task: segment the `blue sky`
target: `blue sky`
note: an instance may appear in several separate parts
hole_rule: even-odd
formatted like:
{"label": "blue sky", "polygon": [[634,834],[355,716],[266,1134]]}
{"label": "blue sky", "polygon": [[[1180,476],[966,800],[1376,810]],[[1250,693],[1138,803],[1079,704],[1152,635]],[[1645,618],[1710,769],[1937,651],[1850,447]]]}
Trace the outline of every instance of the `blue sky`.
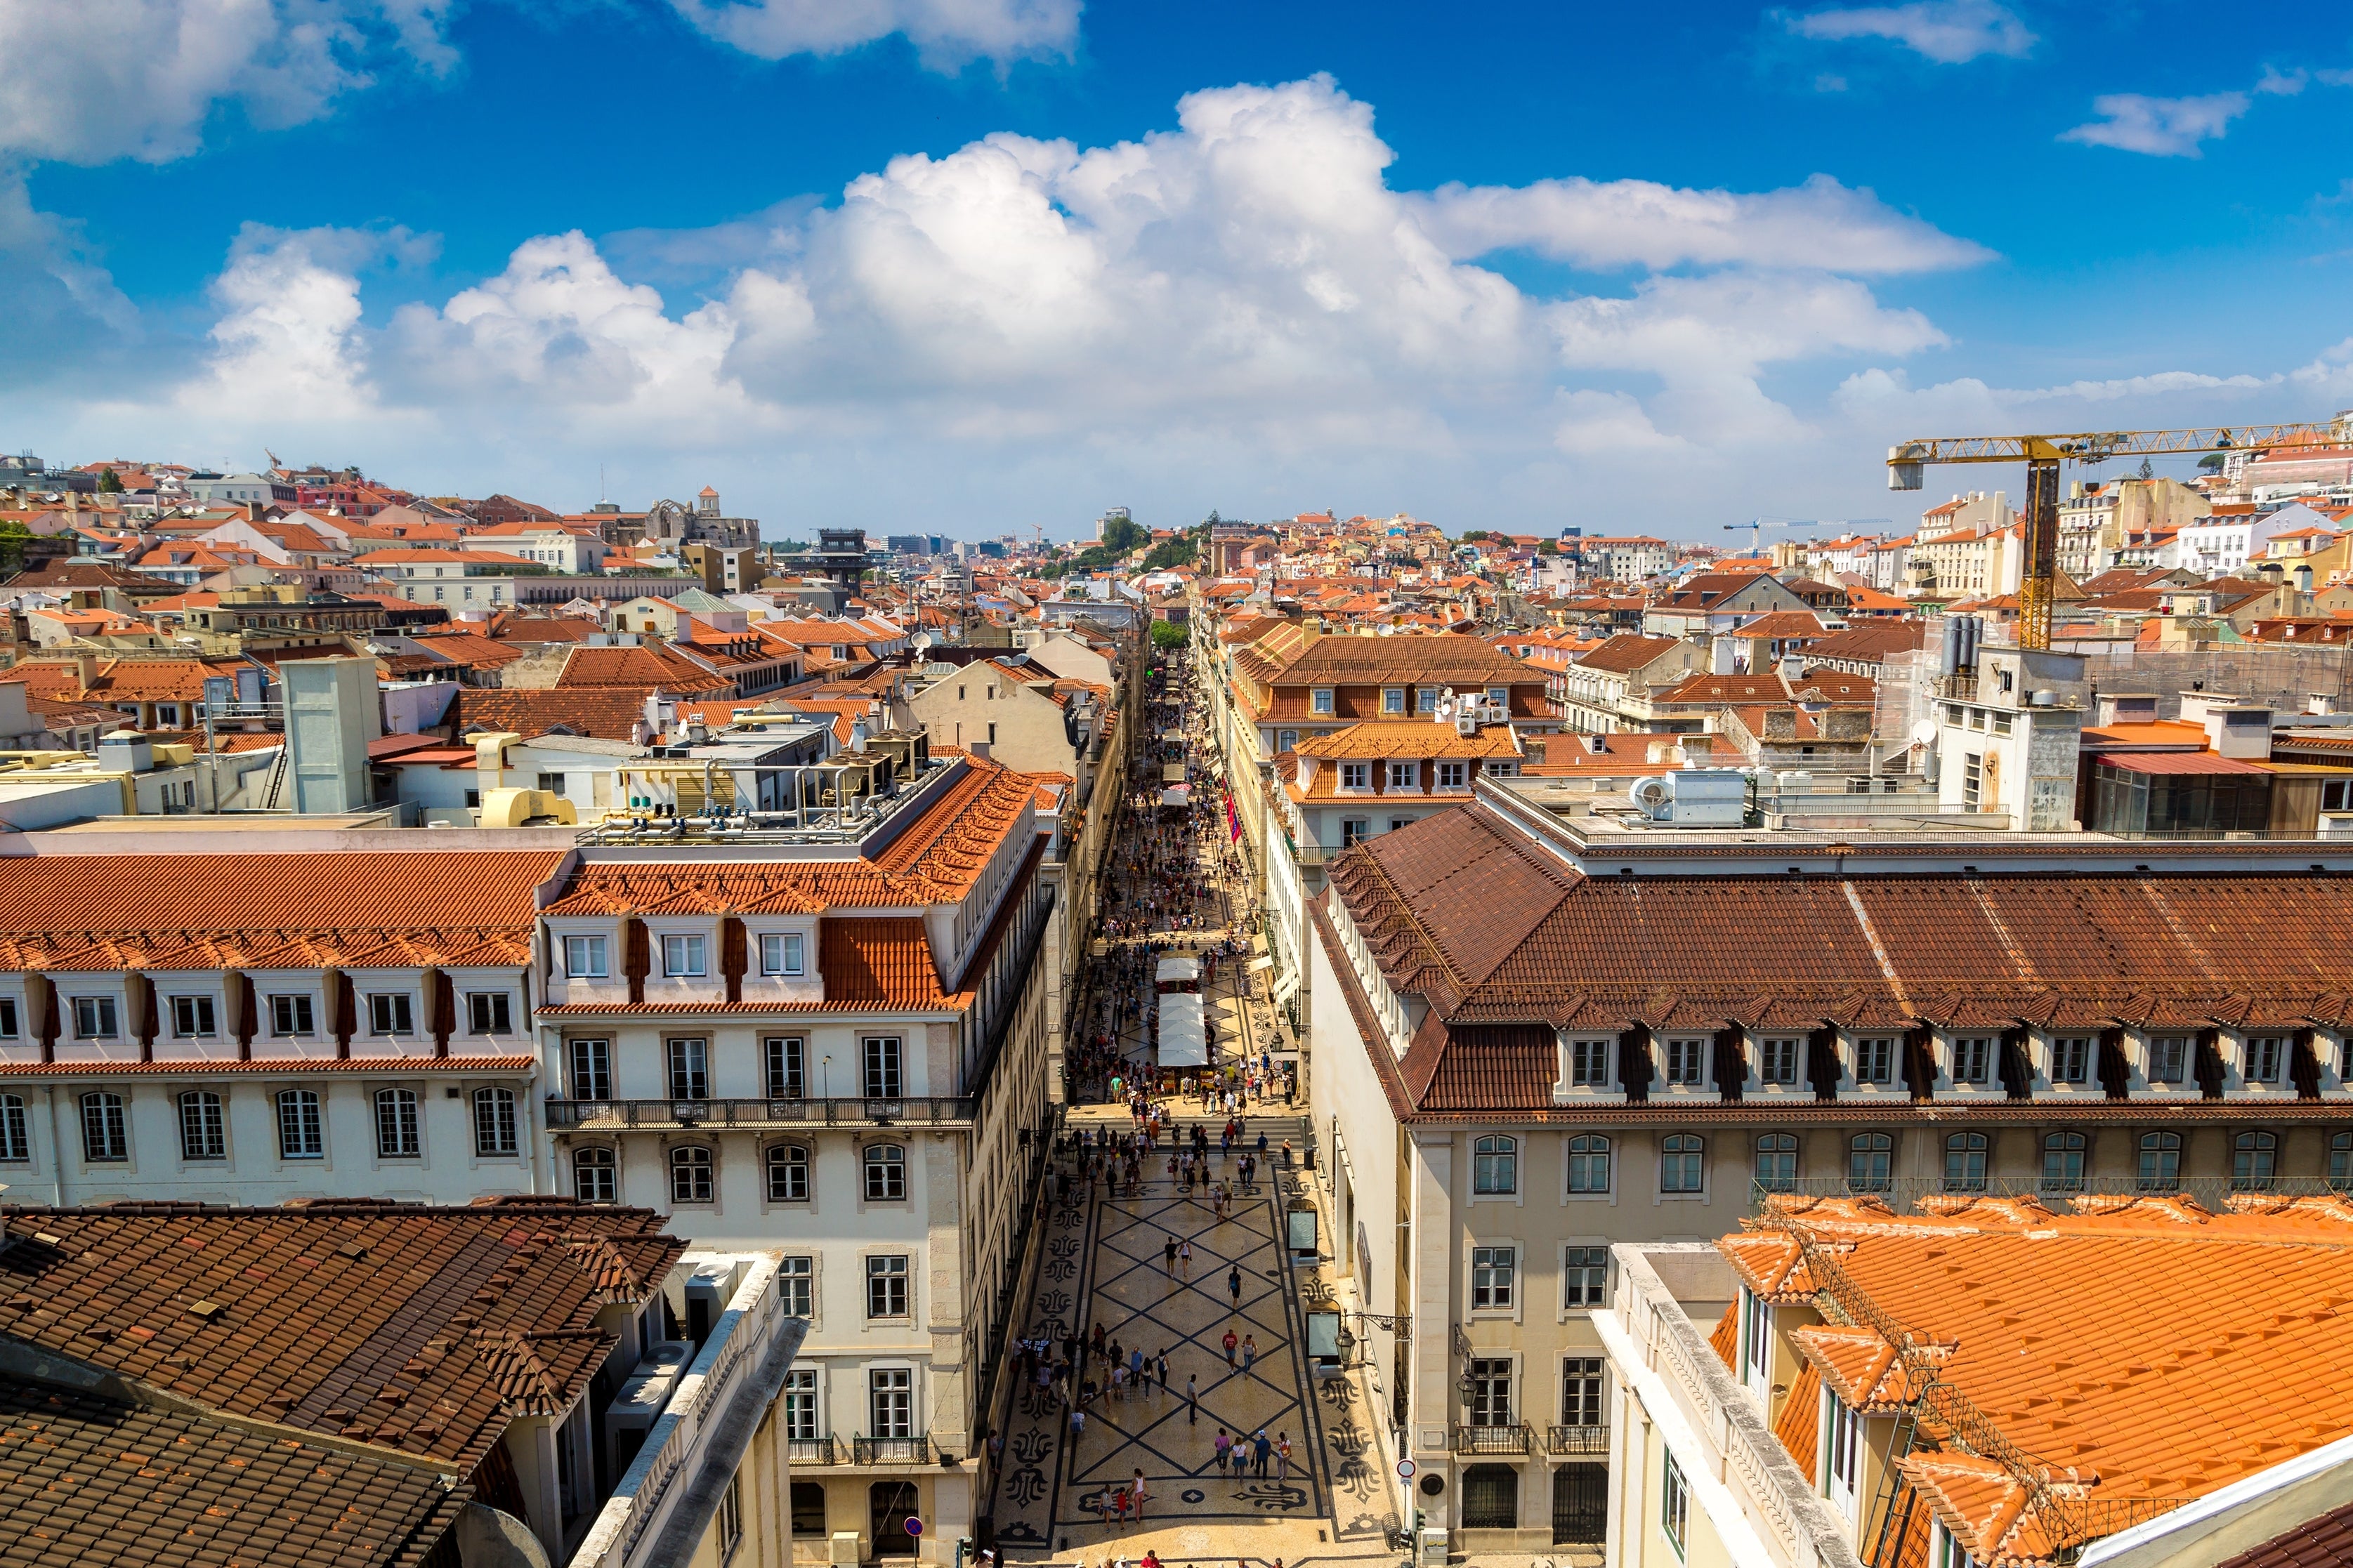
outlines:
{"label": "blue sky", "polygon": [[2353,173],[2341,133],[2353,98],[2353,22],[2339,7],[1919,0],[1884,5],[1080,5],[1070,0],[0,0],[1,443],[49,456],[348,461],[431,493],[501,489],[562,506],[686,493],[710,481],[779,534],[839,522],[981,535],[1036,524],[1067,536],[1110,503],[1159,524],[1334,505],[1472,527],[1630,529],[1702,539],[1748,515],[1908,518],[1876,460],[1900,437],[2310,416],[2353,403]]}

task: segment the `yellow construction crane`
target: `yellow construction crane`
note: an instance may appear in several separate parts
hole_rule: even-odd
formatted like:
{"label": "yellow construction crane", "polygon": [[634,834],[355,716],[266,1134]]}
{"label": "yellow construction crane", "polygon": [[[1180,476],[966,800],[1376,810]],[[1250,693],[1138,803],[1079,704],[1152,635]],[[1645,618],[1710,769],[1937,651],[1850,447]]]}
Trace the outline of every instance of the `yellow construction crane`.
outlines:
{"label": "yellow construction crane", "polygon": [[2060,465],[2063,462],[2094,465],[2118,458],[2254,449],[2299,442],[2353,443],[2353,411],[2323,422],[2160,430],[1915,439],[1888,448],[1889,489],[1916,491],[1924,487],[1926,465],[1948,463],[2026,463],[2028,472],[2022,517],[2026,559],[2021,583],[2018,640],[2021,648],[2046,649],[2050,644],[2057,549]]}

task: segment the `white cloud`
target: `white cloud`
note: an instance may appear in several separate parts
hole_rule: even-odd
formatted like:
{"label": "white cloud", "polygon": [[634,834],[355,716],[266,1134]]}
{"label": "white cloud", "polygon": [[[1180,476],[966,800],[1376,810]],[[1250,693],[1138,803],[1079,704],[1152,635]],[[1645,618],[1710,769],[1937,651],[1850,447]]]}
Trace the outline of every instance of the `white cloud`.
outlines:
{"label": "white cloud", "polygon": [[2252,100],[2246,92],[2230,91],[2173,100],[2130,93],[2103,95],[2094,98],[2094,111],[2104,118],[2063,132],[2061,140],[2158,156],[2201,157],[2201,142],[2224,136],[2231,123],[2248,110]]}
{"label": "white cloud", "polygon": [[317,119],[345,93],[370,85],[385,64],[405,59],[438,74],[455,63],[441,29],[454,0],[7,0],[0,5],[0,157],[95,164],[122,158],[162,163],[195,152],[216,103],[234,102],[258,125],[280,128]]}
{"label": "white cloud", "polygon": [[1837,8],[1801,14],[1780,14],[1784,25],[1799,36],[1826,42],[1872,38],[1897,42],[1937,63],[1962,63],[1989,54],[2022,58],[2038,40],[2011,9],[1990,0],[1915,0],[1905,5]]}
{"label": "white cloud", "polygon": [[1578,178],[1544,180],[1521,188],[1450,184],[1418,202],[1425,226],[1457,258],[1468,258],[1507,247],[1524,247],[1551,258],[1595,268],[1745,265],[1831,269],[1853,274],[1906,273],[1973,265],[1991,258],[1987,249],[1885,206],[1870,190],[1850,189],[1826,174],[1817,174],[1797,187],[1753,195],[1677,188],[1641,180],[1598,182]]}
{"label": "white cloud", "polygon": [[[2122,427],[2136,421],[2160,424],[2211,418],[2216,404],[2232,405],[2282,385],[2290,376],[2173,371],[2027,388],[1996,387],[1968,376],[1915,389],[1903,371],[1874,367],[1847,377],[1832,394],[1832,405],[1849,419],[1873,425],[1902,423],[1910,436],[1930,429],[1981,433]],[[2130,405],[2133,419],[2119,423],[2117,404]],[[2342,350],[2353,358],[2353,339]],[[2185,409],[2184,399],[2192,394],[2197,399]],[[2314,366],[2294,374],[2304,379]]]}
{"label": "white cloud", "polygon": [[1004,63],[1024,58],[1059,58],[1071,57],[1078,40],[1081,0],[670,0],[679,12],[706,35],[758,58],[774,60],[798,54],[827,56],[847,52],[894,34],[903,34],[933,69],[952,70],[976,58]]}

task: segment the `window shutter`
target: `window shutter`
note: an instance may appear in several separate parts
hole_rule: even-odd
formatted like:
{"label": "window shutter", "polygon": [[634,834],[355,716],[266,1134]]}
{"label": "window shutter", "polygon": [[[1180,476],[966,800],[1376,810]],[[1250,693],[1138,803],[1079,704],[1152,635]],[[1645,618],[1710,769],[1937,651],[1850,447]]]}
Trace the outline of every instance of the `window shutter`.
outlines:
{"label": "window shutter", "polygon": [[730,1005],[740,1004],[743,978],[747,967],[747,937],[743,921],[729,915],[722,920],[720,938],[722,973],[725,982],[725,997]]}
{"label": "window shutter", "polygon": [[1923,1100],[1931,1097],[1935,1079],[1933,1050],[1934,1026],[1924,1021],[1916,1021],[1903,1037],[1903,1074],[1910,1098]]}
{"label": "window shutter", "polygon": [[2102,1030],[2099,1038],[2100,1056],[2098,1074],[2105,1097],[2114,1100],[2126,1100],[2129,1095],[2129,1068],[2125,1050],[2125,1031],[2120,1026]]}
{"label": "window shutter", "polygon": [[1841,1069],[1837,1055],[1837,1028],[1826,1026],[1810,1032],[1808,1038],[1807,1080],[1813,1089],[1818,1100],[1831,1100],[1835,1099]]}
{"label": "window shutter", "polygon": [[1727,1102],[1736,1102],[1741,1100],[1746,1069],[1742,1030],[1735,1026],[1717,1030],[1715,1036],[1713,1070],[1714,1081],[1721,1099]]}
{"label": "window shutter", "polygon": [[335,983],[332,1004],[333,1010],[332,1032],[337,1041],[339,1060],[350,1058],[350,1040],[355,1027],[356,996],[353,983],[347,971],[337,970],[335,973]]}
{"label": "window shutter", "polygon": [[436,968],[430,972],[427,998],[438,1057],[445,1058],[449,1054],[448,1042],[455,1025],[454,986],[445,971]]}
{"label": "window shutter", "polygon": [[240,972],[237,976],[233,994],[237,1009],[237,1031],[241,1060],[250,1060],[252,1057],[252,1042],[258,1025],[258,996],[250,976]]}
{"label": "window shutter", "polygon": [[142,1062],[153,1061],[153,1043],[158,1028],[157,1014],[158,999],[152,978],[141,972],[131,976],[130,999],[137,1016],[136,1026]]}
{"label": "window shutter", "polygon": [[2220,1049],[2220,1030],[2211,1026],[2198,1031],[2195,1039],[2193,1072],[2203,1099],[2217,1100],[2222,1097],[2223,1069]]}
{"label": "window shutter", "polygon": [[629,1001],[633,1004],[643,1004],[645,997],[645,984],[650,963],[649,933],[642,921],[631,917],[624,921],[624,974],[628,984]]}
{"label": "window shutter", "polygon": [[33,972],[27,975],[27,998],[31,1009],[39,1019],[39,1037],[44,1063],[55,1061],[54,1049],[60,1026],[58,1012],[59,1004],[55,986],[46,974]]}
{"label": "window shutter", "polygon": [[2307,1026],[2294,1031],[2290,1066],[2290,1076],[2299,1100],[2318,1100],[2320,1096],[2320,1067],[2316,1051],[2316,1031]]}
{"label": "window shutter", "polygon": [[1627,1104],[1647,1103],[1651,1083],[1655,1070],[1651,1048],[1652,1034],[1649,1026],[1638,1023],[1620,1039],[1619,1081],[1624,1091]]}

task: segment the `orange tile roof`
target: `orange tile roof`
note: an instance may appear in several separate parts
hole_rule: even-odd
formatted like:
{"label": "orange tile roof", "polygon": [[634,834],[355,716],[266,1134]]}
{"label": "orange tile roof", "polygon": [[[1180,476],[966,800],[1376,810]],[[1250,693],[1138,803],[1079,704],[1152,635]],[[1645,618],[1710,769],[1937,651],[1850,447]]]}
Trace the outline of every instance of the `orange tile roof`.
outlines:
{"label": "orange tile roof", "polygon": [[942,989],[922,919],[916,917],[829,919],[819,921],[819,966],[828,1003],[934,1008],[949,1005],[950,1000]]}

